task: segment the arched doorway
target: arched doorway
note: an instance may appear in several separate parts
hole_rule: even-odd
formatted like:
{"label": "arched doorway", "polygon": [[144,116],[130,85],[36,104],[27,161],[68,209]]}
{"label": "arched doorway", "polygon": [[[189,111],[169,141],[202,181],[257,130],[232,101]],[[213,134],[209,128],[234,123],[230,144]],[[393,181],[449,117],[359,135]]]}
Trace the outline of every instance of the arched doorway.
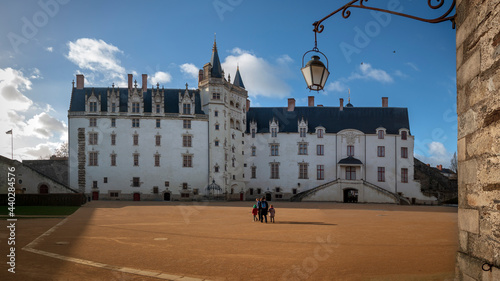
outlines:
{"label": "arched doorway", "polygon": [[140,193],[134,193],[133,196],[133,201],[140,201]]}
{"label": "arched doorway", "polygon": [[164,195],[164,201],[170,201],[171,200],[170,197],[171,199],[171,194],[169,192],[165,192]]}
{"label": "arched doorway", "polygon": [[269,192],[267,192],[265,196],[266,197],[266,201],[271,201],[272,199],[272,194]]}
{"label": "arched doorway", "polygon": [[39,193],[42,194],[48,194],[49,192],[49,188],[46,184],[42,184],[39,188]]}
{"label": "arched doorway", "polygon": [[348,188],[343,190],[343,202],[346,203],[357,203],[358,201],[358,190],[353,188]]}

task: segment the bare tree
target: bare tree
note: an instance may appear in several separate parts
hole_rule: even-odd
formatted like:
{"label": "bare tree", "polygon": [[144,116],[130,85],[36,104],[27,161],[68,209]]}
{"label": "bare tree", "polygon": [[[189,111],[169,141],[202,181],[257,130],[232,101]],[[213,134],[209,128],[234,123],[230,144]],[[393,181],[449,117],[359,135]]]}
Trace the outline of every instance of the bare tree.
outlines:
{"label": "bare tree", "polygon": [[68,142],[63,142],[60,147],[56,149],[54,154],[55,154],[56,157],[68,157],[69,155],[69,151]]}
{"label": "bare tree", "polygon": [[450,165],[450,169],[456,173],[457,173],[458,169],[458,164],[456,152],[455,152],[452,158],[451,159]]}

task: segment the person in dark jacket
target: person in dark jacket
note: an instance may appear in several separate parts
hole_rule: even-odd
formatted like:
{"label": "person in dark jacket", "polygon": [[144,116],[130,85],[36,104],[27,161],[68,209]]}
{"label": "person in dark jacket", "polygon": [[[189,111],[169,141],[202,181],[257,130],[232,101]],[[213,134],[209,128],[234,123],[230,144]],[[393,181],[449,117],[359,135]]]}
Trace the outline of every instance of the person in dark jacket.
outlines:
{"label": "person in dark jacket", "polygon": [[261,221],[262,221],[261,206],[260,208],[261,202],[261,198],[256,198],[256,206],[258,210],[258,220]]}
{"label": "person in dark jacket", "polygon": [[269,205],[265,198],[266,197],[262,197],[261,201],[260,202],[260,212],[261,216],[260,220],[262,224],[264,220],[265,219],[266,224],[267,222],[267,215],[269,207]]}

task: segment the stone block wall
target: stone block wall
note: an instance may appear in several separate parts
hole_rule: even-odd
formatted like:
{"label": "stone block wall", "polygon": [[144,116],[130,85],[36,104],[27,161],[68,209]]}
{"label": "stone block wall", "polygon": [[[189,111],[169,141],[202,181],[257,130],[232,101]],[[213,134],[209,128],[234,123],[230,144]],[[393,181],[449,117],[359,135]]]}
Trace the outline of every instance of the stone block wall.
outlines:
{"label": "stone block wall", "polygon": [[[457,31],[456,35],[457,57],[457,103],[458,125],[458,186],[459,208],[458,216],[459,232],[459,246],[456,267],[456,280],[500,280],[500,0],[457,0]],[[485,263],[490,264],[484,266],[489,271],[482,270]]]}

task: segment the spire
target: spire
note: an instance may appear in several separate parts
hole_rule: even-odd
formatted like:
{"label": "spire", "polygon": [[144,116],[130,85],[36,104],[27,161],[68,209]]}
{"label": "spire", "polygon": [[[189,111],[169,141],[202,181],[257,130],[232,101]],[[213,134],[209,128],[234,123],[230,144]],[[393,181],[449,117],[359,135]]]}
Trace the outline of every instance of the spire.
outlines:
{"label": "spire", "polygon": [[233,85],[238,86],[242,88],[246,88],[245,87],[242,80],[239,70],[239,66],[237,66],[237,70],[234,80]]}
{"label": "spire", "polygon": [[218,78],[222,78],[222,69],[219,58],[216,43],[216,39],[214,36],[214,43],[213,47],[211,60],[210,62],[212,66],[211,73],[211,77]]}
{"label": "spire", "polygon": [[346,107],[353,107],[353,106],[350,102],[350,89],[348,89],[348,105],[347,103]]}

